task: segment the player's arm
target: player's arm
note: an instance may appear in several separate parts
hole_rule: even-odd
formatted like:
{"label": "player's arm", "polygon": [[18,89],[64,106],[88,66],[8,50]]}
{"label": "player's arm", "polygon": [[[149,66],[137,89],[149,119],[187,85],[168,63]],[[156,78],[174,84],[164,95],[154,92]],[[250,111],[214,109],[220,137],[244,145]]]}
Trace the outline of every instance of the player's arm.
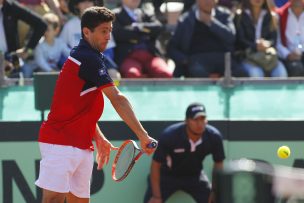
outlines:
{"label": "player's arm", "polygon": [[150,179],[152,191],[152,196],[148,203],[162,203],[161,191],[160,186],[160,173],[161,163],[154,160],[152,160],[151,169]]}
{"label": "player's arm", "polygon": [[143,149],[145,153],[149,154],[153,153],[155,149],[153,148],[148,148],[147,145],[152,142],[150,141],[155,141],[154,139],[150,137],[137,118],[130,103],[126,97],[114,86],[110,86],[103,89],[103,92],[107,97],[116,111],[119,115],[124,121],[132,130],[137,136],[141,143],[141,148]]}
{"label": "player's arm", "polygon": [[219,162],[214,162],[212,176],[212,188],[211,193],[209,197],[208,203],[214,203],[215,201],[214,192],[215,188],[215,184],[216,184],[214,180],[215,180],[215,172],[218,170],[222,170],[224,166],[224,165],[223,161],[217,161]]}
{"label": "player's arm", "polygon": [[107,139],[101,131],[97,123],[96,125],[95,133],[93,137],[93,138],[95,141],[97,150],[96,159],[98,165],[97,168],[98,170],[102,169],[103,165],[108,163],[110,155],[111,150],[118,149],[112,145]]}

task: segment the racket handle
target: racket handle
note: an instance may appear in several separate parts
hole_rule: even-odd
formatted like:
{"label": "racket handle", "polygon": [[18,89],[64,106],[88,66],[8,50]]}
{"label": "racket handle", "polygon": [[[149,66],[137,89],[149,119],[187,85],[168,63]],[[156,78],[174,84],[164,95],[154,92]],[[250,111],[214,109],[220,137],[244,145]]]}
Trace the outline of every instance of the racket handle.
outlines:
{"label": "racket handle", "polygon": [[146,146],[149,148],[156,148],[157,146],[157,142],[155,141],[153,141]]}

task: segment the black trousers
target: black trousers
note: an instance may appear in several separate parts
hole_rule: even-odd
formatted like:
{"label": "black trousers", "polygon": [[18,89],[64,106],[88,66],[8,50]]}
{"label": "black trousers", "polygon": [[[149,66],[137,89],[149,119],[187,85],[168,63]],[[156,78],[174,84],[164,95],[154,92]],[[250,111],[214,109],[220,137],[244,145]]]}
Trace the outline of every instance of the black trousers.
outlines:
{"label": "black trousers", "polygon": [[[211,188],[207,176],[203,175],[199,176],[201,177],[181,177],[165,176],[161,176],[161,181],[160,185],[161,189],[161,193],[163,202],[165,202],[170,196],[176,192],[176,191],[181,190],[187,193],[198,203],[208,203],[208,199],[210,194]],[[146,191],[144,199],[144,203],[148,202],[152,196],[152,191],[150,179],[150,175],[148,178],[148,187]]]}

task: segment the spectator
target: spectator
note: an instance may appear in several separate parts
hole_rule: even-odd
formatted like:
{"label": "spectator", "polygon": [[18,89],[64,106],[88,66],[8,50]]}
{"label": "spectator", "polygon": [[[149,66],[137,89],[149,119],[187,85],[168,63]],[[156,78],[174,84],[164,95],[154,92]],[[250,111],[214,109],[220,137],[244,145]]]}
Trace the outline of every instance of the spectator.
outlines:
{"label": "spectator", "polygon": [[58,0],[59,6],[60,9],[62,13],[65,17],[65,18],[67,21],[71,19],[73,16],[73,15],[70,11],[68,7],[68,0]]}
{"label": "spectator", "polygon": [[[20,58],[24,60],[30,55],[31,55],[32,51],[36,46],[41,37],[46,30],[47,26],[41,17],[30,11],[26,9],[17,2],[13,1],[0,0],[0,4],[1,8],[0,13],[0,40],[1,38],[0,46],[0,50],[7,55],[9,55],[12,53],[16,53]],[[17,25],[18,21],[23,21],[31,26],[32,32],[28,42],[24,47],[20,47],[18,35],[18,27]],[[27,69],[28,64],[21,65],[22,72],[27,76],[24,71]]]}
{"label": "spectator", "polygon": [[[69,0],[68,6],[71,13],[75,14],[74,15],[64,26],[60,35],[60,37],[68,46],[68,47],[72,48],[77,45],[78,45],[78,43],[81,38],[81,23],[80,18],[82,15],[85,9],[93,6],[96,4],[100,5],[102,1],[86,0]],[[110,75],[113,79],[118,79],[121,77],[119,72],[117,64],[114,62],[113,49],[114,45],[115,47],[115,42],[113,38],[111,36],[111,39],[108,44],[107,48],[104,52],[106,66]]]}
{"label": "spectator", "polygon": [[304,5],[302,0],[289,0],[290,3],[288,3],[284,6],[282,8],[278,9],[278,13],[280,17],[280,37],[278,45],[278,52],[280,56],[284,59],[285,63],[289,76],[304,76],[304,59],[303,55],[304,47]]}
{"label": "spectator", "polygon": [[[42,17],[45,14],[49,12],[53,12],[55,14],[59,16],[61,24],[63,24],[66,20],[66,18],[61,11],[58,3],[57,0],[18,0],[19,3],[24,6],[28,9],[38,14]],[[19,34],[19,38],[21,46],[23,46],[26,42],[29,35],[31,31],[30,27],[25,23],[23,22],[19,22],[18,24]]]}
{"label": "spectator", "polygon": [[58,16],[52,13],[48,13],[43,16],[43,19],[47,22],[48,26],[47,31],[45,32],[43,40],[40,41],[35,50],[35,59],[36,63],[38,66],[40,71],[49,72],[55,71],[59,71],[60,70],[63,63],[67,58],[69,56],[70,50],[64,42],[59,38],[57,38],[57,36],[60,30],[60,22]]}
{"label": "spectator", "polygon": [[94,6],[94,1],[92,0],[69,0],[68,5],[70,12],[74,15],[70,20],[66,22],[60,34],[60,38],[68,45],[68,47],[72,49],[74,46],[78,45],[78,43],[81,38],[81,23],[80,18],[82,15],[85,9]]}
{"label": "spectator", "polygon": [[197,203],[209,203],[214,202],[214,194],[210,193],[212,191],[207,177],[203,170],[203,161],[207,155],[212,155],[214,163],[213,169],[219,170],[223,168],[223,161],[225,157],[223,146],[222,135],[216,128],[208,124],[207,125],[206,111],[204,105],[198,103],[194,103],[189,105],[186,111],[186,118],[185,122],[177,123],[170,126],[165,129],[159,139],[158,146],[153,157],[150,176],[148,180],[149,184],[145,195],[144,202],[147,203],[163,203],[174,193],[179,190],[181,190],[191,195]]}
{"label": "spectator", "polygon": [[[176,66],[174,72],[175,77],[185,76],[188,77],[214,77],[222,76],[224,72],[225,62],[225,52],[233,52],[235,37],[235,28],[232,19],[231,12],[227,9],[216,5],[216,0],[197,0],[195,8],[182,15],[178,23],[175,31],[171,39],[168,44],[167,49],[168,56],[174,60]],[[234,64],[233,68],[235,69],[233,72],[237,72]]]}
{"label": "spectator", "polygon": [[156,19],[154,15],[152,16],[147,15],[143,10],[139,8],[140,0],[122,0],[122,6],[113,10],[116,15],[116,19],[113,25],[113,34],[116,42],[115,53],[115,60],[120,67],[120,71],[123,77],[130,78],[156,77],[161,78],[172,78],[172,72],[165,61],[160,57],[156,55],[160,53],[155,44],[156,39],[163,29],[162,24]]}
{"label": "spectator", "polygon": [[[157,17],[160,17],[160,20],[164,22],[166,21],[163,19],[167,17],[162,13],[160,9],[162,4],[164,3],[168,3],[164,0],[152,0],[153,8],[154,6],[154,11]],[[224,6],[231,9],[232,8],[238,3],[238,0],[218,0],[218,4],[222,6]],[[182,0],[183,4],[183,9],[182,13],[189,11],[194,4],[195,4],[195,0]]]}
{"label": "spectator", "polygon": [[[249,60],[253,56],[256,54],[261,56],[266,55],[267,52],[274,52],[276,51],[277,37],[278,32],[277,31],[277,20],[275,14],[271,12],[266,1],[266,0],[257,1],[253,0],[243,0],[241,8],[237,10],[234,20],[237,32],[236,39],[236,50],[237,56],[242,66],[246,71],[250,77],[264,77],[266,74],[272,77],[287,77],[287,72],[283,64],[280,60],[275,59],[275,53],[274,54],[273,65],[269,67],[265,65],[265,66]],[[261,57],[260,61],[264,61],[265,57]]]}

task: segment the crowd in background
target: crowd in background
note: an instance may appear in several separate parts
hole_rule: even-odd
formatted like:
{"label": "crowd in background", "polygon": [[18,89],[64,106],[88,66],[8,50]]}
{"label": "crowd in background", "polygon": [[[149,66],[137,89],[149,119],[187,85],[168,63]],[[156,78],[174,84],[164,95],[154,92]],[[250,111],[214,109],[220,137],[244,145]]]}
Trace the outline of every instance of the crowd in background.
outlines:
{"label": "crowd in background", "polygon": [[[184,6],[172,28],[168,30],[168,14],[160,6],[168,1],[154,0],[150,2],[138,0],[123,0],[116,2],[98,0],[0,0],[0,50],[5,58],[5,72],[7,77],[32,77],[34,72],[42,71],[47,72],[59,71],[67,58],[71,49],[76,46],[81,38],[81,26],[80,18],[85,9],[92,6],[112,5],[116,18],[113,24],[112,36],[103,55],[109,73],[113,79],[126,78],[161,78],[184,77],[204,77],[219,78],[223,75],[228,62],[231,67],[233,77],[291,77],[304,75],[304,59],[303,55],[304,47],[304,0],[242,0],[238,1],[232,0],[184,0]],[[231,53],[230,61],[225,57],[226,53]],[[151,9],[143,6],[148,3],[152,4]]]}

